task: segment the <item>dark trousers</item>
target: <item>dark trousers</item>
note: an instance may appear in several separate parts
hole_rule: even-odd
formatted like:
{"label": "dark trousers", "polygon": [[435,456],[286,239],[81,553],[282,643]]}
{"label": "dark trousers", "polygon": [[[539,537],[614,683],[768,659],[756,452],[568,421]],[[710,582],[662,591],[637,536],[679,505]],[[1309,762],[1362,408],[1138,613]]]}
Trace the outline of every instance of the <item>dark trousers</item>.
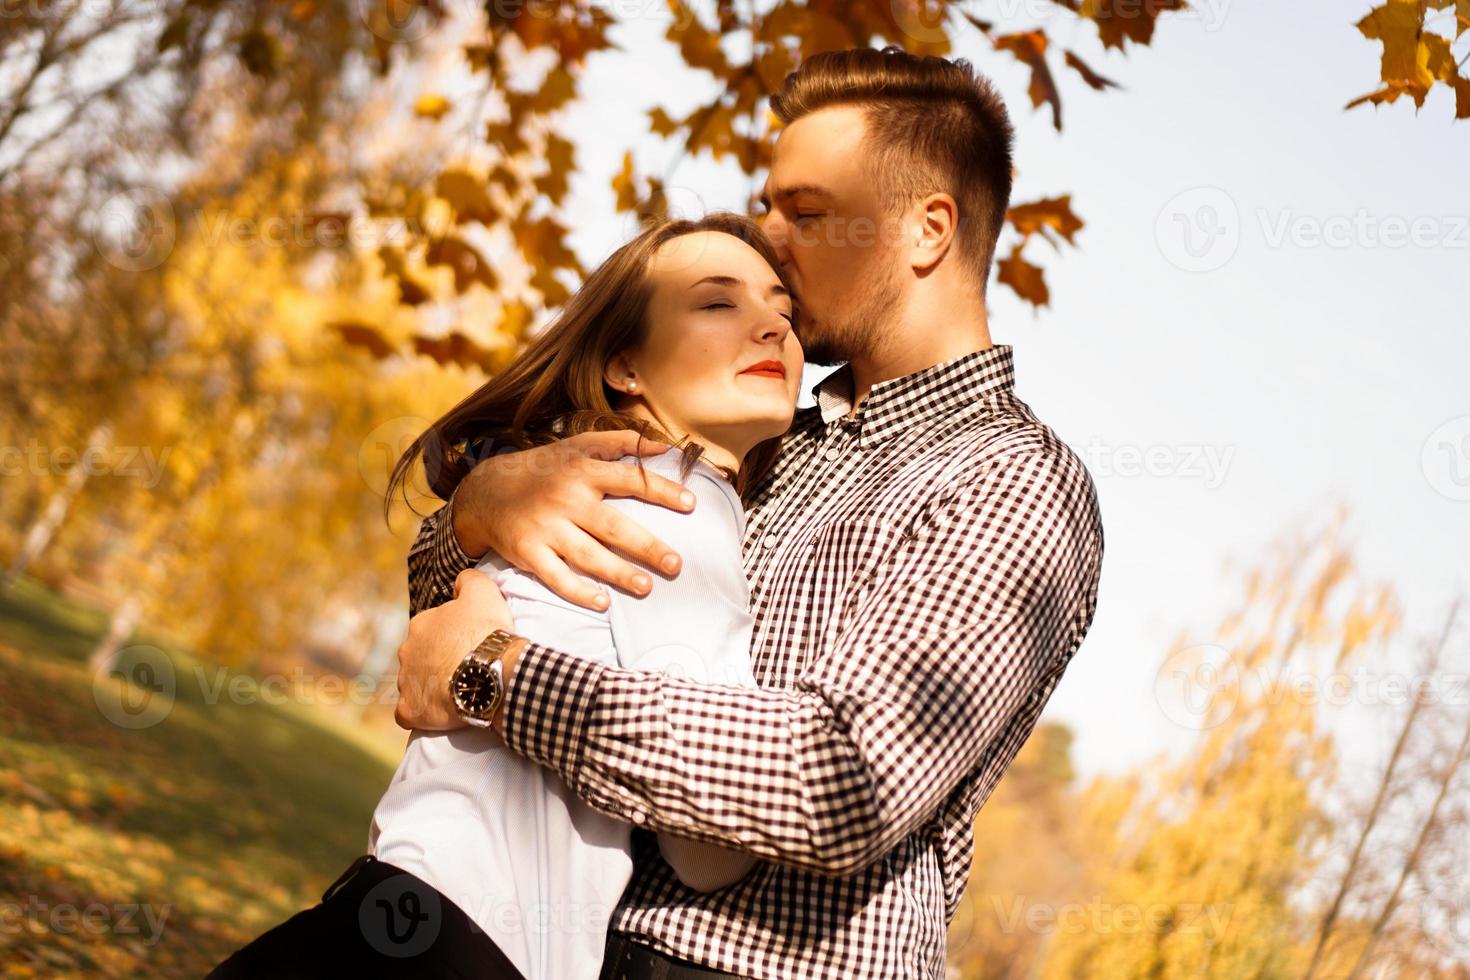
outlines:
{"label": "dark trousers", "polygon": [[356,860],[325,893],[321,904],[297,914],[240,949],[208,974],[211,980],[258,978],[281,980],[352,977],[377,978],[462,978],[468,980],[525,980],[500,949],[461,909],[420,878],[365,854]]}
{"label": "dark trousers", "polygon": [[663,954],[610,930],[605,951],[603,966],[598,980],[743,980],[738,975],[723,972],[688,961]]}

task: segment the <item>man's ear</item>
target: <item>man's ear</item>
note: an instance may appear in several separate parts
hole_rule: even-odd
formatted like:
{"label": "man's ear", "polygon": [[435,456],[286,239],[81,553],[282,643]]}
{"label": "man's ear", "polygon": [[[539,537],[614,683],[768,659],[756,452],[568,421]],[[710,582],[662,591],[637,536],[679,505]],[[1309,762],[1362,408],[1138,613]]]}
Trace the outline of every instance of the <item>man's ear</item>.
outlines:
{"label": "man's ear", "polygon": [[934,193],[919,201],[919,225],[913,239],[909,242],[912,267],[919,272],[930,272],[953,245],[959,217],[957,204],[952,196],[946,193]]}

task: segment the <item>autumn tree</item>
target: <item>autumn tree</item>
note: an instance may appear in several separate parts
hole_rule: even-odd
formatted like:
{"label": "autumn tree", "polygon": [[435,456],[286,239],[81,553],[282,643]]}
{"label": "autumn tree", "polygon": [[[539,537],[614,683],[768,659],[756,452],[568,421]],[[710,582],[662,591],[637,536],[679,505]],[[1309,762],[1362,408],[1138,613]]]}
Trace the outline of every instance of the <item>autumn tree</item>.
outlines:
{"label": "autumn tree", "polygon": [[1333,829],[1320,843],[1325,879],[1328,885],[1305,980],[1323,976],[1359,977],[1388,965],[1418,973],[1470,965],[1470,938],[1463,933],[1464,900],[1470,891],[1465,873],[1470,847],[1470,715],[1460,691],[1465,675],[1457,654],[1466,635],[1458,602],[1451,607],[1436,635],[1426,639],[1417,655],[1406,662],[1413,670],[1384,678],[1397,683],[1379,693],[1371,707],[1388,721],[1393,743],[1376,769],[1377,779],[1336,787]]}
{"label": "autumn tree", "polygon": [[[420,228],[428,210],[448,207],[453,227],[379,253],[384,274],[398,285],[402,302],[416,309],[451,301],[455,295],[482,288],[501,300],[489,323],[490,331],[517,339],[562,302],[583,268],[567,245],[565,216],[558,211],[577,165],[575,139],[558,128],[558,112],[582,96],[580,81],[589,57],[628,58],[609,41],[616,15],[595,4],[564,2],[522,11],[488,3],[461,43],[464,68],[480,80],[480,92],[457,105],[433,88],[422,91],[414,107],[418,114],[484,137],[469,153],[416,185],[390,181],[371,189],[364,204],[370,213],[400,213]],[[1104,56],[1153,43],[1159,21],[1190,9],[1185,0],[1055,0],[1031,22],[1019,22],[1013,11],[942,0],[905,0],[895,3],[780,2],[748,6],[720,0],[709,10],[670,0],[667,35],[690,72],[715,81],[715,98],[676,117],[661,105],[648,111],[648,131],[665,143],[670,161],[661,173],[637,174],[631,150],[612,179],[618,211],[649,217],[666,214],[668,180],[684,156],[704,154],[729,163],[749,182],[752,202],[778,130],[767,103],[787,73],[820,51],[892,44],[917,54],[954,55],[958,39],[980,37],[989,56],[1019,62],[1030,74],[1025,98],[1062,130],[1065,79],[1092,95],[1123,88],[1095,66],[1096,54],[1079,51],[1076,26]],[[1382,89],[1351,103],[1391,102],[1407,93],[1421,106],[1430,87],[1443,84],[1456,91],[1458,119],[1470,112],[1470,85],[1450,52],[1468,23],[1466,0],[1389,0],[1358,23],[1364,36],[1383,43]],[[997,266],[997,281],[1037,308],[1049,304],[1049,287],[1033,241],[1039,238],[1056,251],[1075,244],[1083,224],[1068,193],[1017,202],[1010,212]],[[484,332],[463,326],[422,332],[407,349],[385,341],[370,323],[335,324],[345,339],[384,357],[406,350],[461,364],[475,361],[494,371],[499,355],[483,349]],[[418,37],[439,27],[439,10],[431,5],[388,4]],[[454,269],[453,284],[440,292],[427,287],[422,274],[435,265]],[[528,62],[546,67],[523,82]],[[510,282],[501,273],[508,267],[523,271]],[[1451,30],[1435,34],[1433,14]],[[984,54],[976,56],[982,72],[990,66]]]}
{"label": "autumn tree", "polygon": [[[385,357],[411,352],[494,370],[502,356],[485,348],[486,333],[519,339],[564,300],[585,269],[566,244],[567,224],[560,207],[577,164],[575,139],[558,127],[559,111],[581,96],[581,80],[589,57],[628,58],[611,45],[614,16],[597,4],[559,3],[512,15],[491,3],[460,41],[465,71],[479,80],[479,93],[453,102],[431,86],[418,95],[414,112],[460,131],[481,132],[484,140],[432,177],[414,185],[391,180],[368,188],[363,205],[369,214],[402,214],[409,226],[426,231],[403,246],[377,250],[384,274],[398,286],[402,303],[418,309],[453,302],[456,295],[484,291],[500,300],[485,329],[465,325],[421,331],[408,346],[396,345],[368,322],[333,323],[345,340]],[[752,200],[778,131],[767,102],[787,74],[815,52],[893,43],[917,54],[953,55],[954,35],[979,32],[997,58],[1017,59],[1031,71],[1030,101],[1049,110],[1058,129],[1062,124],[1062,72],[1096,93],[1119,87],[1090,66],[1076,50],[1052,48],[1044,25],[1011,33],[947,3],[782,3],[744,6],[722,0],[709,12],[669,0],[670,26],[665,34],[691,72],[714,80],[716,98],[676,117],[660,105],[648,110],[648,131],[667,146],[672,161],[661,174],[638,174],[630,150],[612,181],[618,210],[644,219],[668,213],[668,176],[684,157],[703,154],[730,163],[748,180]],[[1009,214],[1010,237],[999,270],[1000,281],[1031,303],[1044,306],[1049,300],[1043,270],[1022,253],[1034,238],[1058,248],[1072,244],[1083,225],[1066,194],[1018,203]],[[1156,19],[1185,5],[1171,0],[1120,16],[1111,3],[1057,4],[1057,13],[1092,30],[1104,52],[1152,43]],[[435,266],[453,270],[453,280],[437,291],[425,279]],[[431,216],[442,209],[450,215],[449,227],[433,232]],[[542,67],[527,82],[528,64]]]}
{"label": "autumn tree", "polygon": [[[1400,601],[1392,589],[1356,567],[1342,515],[1278,542],[1265,562],[1243,573],[1235,607],[1205,634],[1183,634],[1160,668],[1156,690],[1161,710],[1187,733],[1187,740],[1129,771],[1074,787],[1058,763],[1051,779],[1038,779],[1037,759],[1059,758],[1057,732],[1040,728],[977,821],[977,843],[969,890],[951,938],[951,961],[964,977],[1235,977],[1463,976],[1470,954],[1462,936],[1470,762],[1470,714],[1452,693],[1464,670],[1450,656],[1462,636],[1453,611],[1417,659],[1409,653]],[[1365,784],[1341,758],[1337,732],[1364,725],[1374,711],[1397,717],[1375,781]],[[1414,680],[1401,704],[1390,693],[1406,667]]]}
{"label": "autumn tree", "polygon": [[1085,895],[1086,879],[1083,874],[1092,844],[1089,825],[1077,819],[1075,775],[1071,758],[1073,731],[1057,722],[1039,724],[976,819],[974,852],[967,887],[949,931],[949,963],[967,980],[1024,980],[1034,975],[1047,930],[1054,926],[1057,912],[1073,906]]}

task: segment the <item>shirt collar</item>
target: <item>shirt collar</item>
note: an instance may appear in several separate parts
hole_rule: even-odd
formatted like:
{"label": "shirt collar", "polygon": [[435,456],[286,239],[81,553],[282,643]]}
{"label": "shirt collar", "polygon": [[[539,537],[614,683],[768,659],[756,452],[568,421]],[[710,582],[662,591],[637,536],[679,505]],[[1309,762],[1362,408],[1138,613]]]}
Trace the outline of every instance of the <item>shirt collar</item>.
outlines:
{"label": "shirt collar", "polygon": [[[975,402],[1014,389],[1012,350],[1011,345],[996,345],[984,350],[974,351],[901,377],[881,381],[874,385],[849,424],[858,428],[862,444],[881,440],[911,426],[917,421],[951,414]],[[846,417],[852,406],[851,365],[844,365],[810,389],[824,424]]]}

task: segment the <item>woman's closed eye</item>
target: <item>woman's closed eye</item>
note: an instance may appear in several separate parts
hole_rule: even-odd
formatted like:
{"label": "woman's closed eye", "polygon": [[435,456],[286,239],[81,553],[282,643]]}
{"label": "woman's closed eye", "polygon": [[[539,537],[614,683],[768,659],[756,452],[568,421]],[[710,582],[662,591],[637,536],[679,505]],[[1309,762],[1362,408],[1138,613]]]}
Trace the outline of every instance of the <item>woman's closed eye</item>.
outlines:
{"label": "woman's closed eye", "polygon": [[[734,310],[739,308],[735,304],[728,300],[715,300],[700,307],[701,310]],[[790,323],[795,327],[794,313],[788,313],[788,311],[782,310],[780,315],[786,317],[786,323]]]}
{"label": "woman's closed eye", "polygon": [[[700,307],[704,310],[721,309],[735,309],[736,305],[725,301],[717,301]],[[783,311],[781,314],[790,323],[794,323],[793,313]]]}

